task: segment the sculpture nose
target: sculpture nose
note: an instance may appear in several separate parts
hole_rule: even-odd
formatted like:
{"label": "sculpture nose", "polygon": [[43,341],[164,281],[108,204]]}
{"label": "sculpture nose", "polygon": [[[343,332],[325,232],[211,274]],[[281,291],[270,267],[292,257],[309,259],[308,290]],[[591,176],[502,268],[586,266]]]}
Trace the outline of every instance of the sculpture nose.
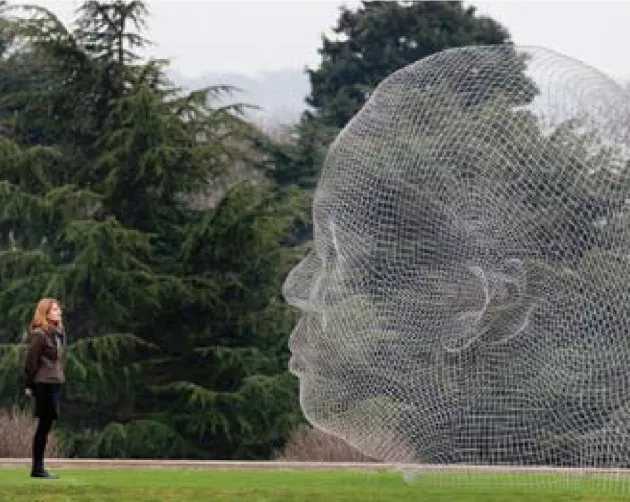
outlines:
{"label": "sculpture nose", "polygon": [[293,268],[287,277],[283,285],[282,292],[287,303],[301,310],[306,312],[314,310],[314,298],[316,294],[317,284],[321,275],[321,261],[314,252],[310,252],[297,266]]}

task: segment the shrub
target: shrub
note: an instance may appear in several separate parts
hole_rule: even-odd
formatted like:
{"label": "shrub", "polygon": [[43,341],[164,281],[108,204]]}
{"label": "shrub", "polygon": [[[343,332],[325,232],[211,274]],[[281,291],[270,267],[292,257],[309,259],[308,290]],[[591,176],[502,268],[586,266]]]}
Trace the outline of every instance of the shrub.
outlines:
{"label": "shrub", "polygon": [[296,429],[287,442],[284,448],[277,456],[277,460],[282,461],[360,462],[376,462],[376,460],[366,456],[339,438],[306,424],[302,424]]}
{"label": "shrub", "polygon": [[[0,458],[31,458],[31,452],[33,435],[35,430],[36,422],[30,409],[13,408],[9,410],[5,409],[0,410],[0,447]],[[53,429],[49,434],[46,452],[46,456],[50,458],[57,458],[63,456]]]}

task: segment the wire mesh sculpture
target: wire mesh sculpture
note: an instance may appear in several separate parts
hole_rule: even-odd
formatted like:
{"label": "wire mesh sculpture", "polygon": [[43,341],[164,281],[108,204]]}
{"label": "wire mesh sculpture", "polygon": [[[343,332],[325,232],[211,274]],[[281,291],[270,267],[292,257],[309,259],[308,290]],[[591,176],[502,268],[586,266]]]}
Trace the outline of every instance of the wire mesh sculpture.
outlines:
{"label": "wire mesh sculpture", "polygon": [[299,377],[302,409],[311,424],[342,438],[367,455],[391,462],[419,462],[433,464],[630,467],[630,260],[629,97],[615,82],[588,66],[547,49],[506,45],[452,49],[427,57],[392,74],[377,87],[364,106],[331,145],[315,194],[313,206],[314,237],[312,250],[290,274],[284,286],[285,299],[303,312],[290,341],[291,371]]}

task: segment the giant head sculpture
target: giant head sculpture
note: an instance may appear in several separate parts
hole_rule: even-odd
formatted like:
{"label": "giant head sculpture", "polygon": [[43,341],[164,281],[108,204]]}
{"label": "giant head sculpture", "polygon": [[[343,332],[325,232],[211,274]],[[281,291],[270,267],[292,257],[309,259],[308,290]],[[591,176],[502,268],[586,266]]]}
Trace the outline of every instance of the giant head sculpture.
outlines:
{"label": "giant head sculpture", "polygon": [[403,68],[383,81],[331,146],[315,194],[313,206],[314,237],[312,250],[288,277],[283,290],[287,301],[303,312],[290,341],[292,371],[299,378],[302,409],[312,424],[340,437],[370,456],[396,462],[615,465],[630,461],[630,450],[624,445],[629,435],[630,299],[629,220],[630,98],[614,81],[582,63],[545,49],[498,46],[449,49]]}

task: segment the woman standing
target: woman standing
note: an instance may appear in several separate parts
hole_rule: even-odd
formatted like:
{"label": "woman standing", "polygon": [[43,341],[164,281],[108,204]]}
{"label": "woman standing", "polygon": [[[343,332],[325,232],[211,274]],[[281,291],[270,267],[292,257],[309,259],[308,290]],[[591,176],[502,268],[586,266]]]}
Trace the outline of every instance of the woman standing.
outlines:
{"label": "woman standing", "polygon": [[39,478],[54,478],[58,477],[44,469],[44,456],[48,435],[52,427],[53,422],[59,418],[61,385],[65,382],[63,363],[63,354],[65,343],[65,336],[63,328],[61,307],[57,299],[45,298],[38,302],[33,319],[29,327],[29,334],[25,365],[25,391],[26,395],[35,399],[35,415],[38,419],[38,425],[33,439],[32,452],[32,469],[31,476]]}

